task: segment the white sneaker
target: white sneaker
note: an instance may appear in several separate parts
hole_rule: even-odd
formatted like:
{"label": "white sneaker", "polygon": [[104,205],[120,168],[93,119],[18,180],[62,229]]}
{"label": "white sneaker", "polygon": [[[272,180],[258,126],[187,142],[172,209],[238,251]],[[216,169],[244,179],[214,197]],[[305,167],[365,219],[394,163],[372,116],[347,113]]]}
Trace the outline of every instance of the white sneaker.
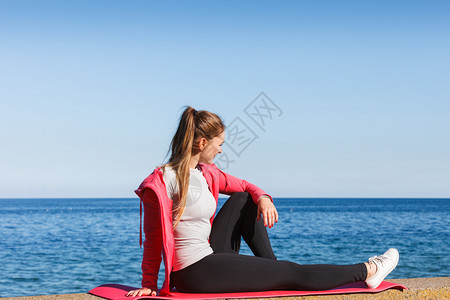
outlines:
{"label": "white sneaker", "polygon": [[398,263],[399,259],[399,253],[397,249],[391,248],[382,255],[369,258],[369,263],[373,263],[377,266],[377,270],[375,274],[366,279],[366,283],[368,287],[373,289],[377,288],[388,274],[394,270]]}

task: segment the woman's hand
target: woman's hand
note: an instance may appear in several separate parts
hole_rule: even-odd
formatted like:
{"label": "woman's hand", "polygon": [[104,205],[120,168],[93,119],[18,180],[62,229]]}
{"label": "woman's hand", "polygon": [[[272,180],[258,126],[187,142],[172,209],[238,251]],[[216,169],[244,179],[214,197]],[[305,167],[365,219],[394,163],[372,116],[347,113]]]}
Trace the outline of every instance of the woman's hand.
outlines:
{"label": "woman's hand", "polygon": [[264,222],[264,226],[267,227],[271,228],[278,220],[278,214],[276,209],[269,197],[265,196],[261,196],[258,202],[257,219],[257,221],[259,221],[262,213]]}
{"label": "woman's hand", "polygon": [[150,295],[152,296],[156,296],[156,291],[154,290],[152,291],[151,289],[147,288],[139,288],[141,289],[133,290],[129,291],[126,295],[127,297],[144,296]]}

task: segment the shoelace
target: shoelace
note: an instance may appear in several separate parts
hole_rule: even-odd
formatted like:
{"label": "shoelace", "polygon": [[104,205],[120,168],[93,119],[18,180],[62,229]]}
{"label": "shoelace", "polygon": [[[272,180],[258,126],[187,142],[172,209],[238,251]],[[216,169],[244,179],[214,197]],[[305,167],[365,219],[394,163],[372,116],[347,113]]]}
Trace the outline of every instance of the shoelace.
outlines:
{"label": "shoelace", "polygon": [[385,261],[386,262],[390,259],[386,256],[382,255],[378,256],[376,256],[369,258],[369,263],[376,263],[374,264],[378,265],[378,262],[382,267]]}

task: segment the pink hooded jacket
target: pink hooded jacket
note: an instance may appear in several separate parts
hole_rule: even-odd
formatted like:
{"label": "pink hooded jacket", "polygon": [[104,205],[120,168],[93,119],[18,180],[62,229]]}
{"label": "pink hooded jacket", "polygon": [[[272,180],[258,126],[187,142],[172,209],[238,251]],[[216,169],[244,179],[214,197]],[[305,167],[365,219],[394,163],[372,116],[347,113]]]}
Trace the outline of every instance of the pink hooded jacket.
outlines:
{"label": "pink hooded jacket", "polygon": [[[170,289],[170,274],[173,266],[174,248],[174,239],[172,227],[172,201],[167,194],[162,172],[160,167],[157,167],[141,184],[135,192],[140,197],[140,227],[140,245],[142,245],[142,204],[144,207],[144,230],[145,236],[142,266],[142,287],[146,287],[157,291],[157,282],[158,274],[161,262],[161,252],[164,259],[165,269],[165,280],[159,295],[172,295]],[[271,196],[266,193],[255,185],[226,173],[217,168],[215,164],[206,164],[200,163],[199,166],[203,175],[208,183],[209,189],[216,201],[216,208],[218,200],[219,193],[230,195],[236,192],[248,192],[256,204],[262,195],[267,195],[273,201]],[[214,214],[210,220],[212,225]]]}

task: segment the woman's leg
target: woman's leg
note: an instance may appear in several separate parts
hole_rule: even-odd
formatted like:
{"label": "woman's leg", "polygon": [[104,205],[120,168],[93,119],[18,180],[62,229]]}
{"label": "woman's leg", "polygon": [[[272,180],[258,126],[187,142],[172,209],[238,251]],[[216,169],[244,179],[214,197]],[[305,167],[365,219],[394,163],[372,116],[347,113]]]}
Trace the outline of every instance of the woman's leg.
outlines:
{"label": "woman's leg", "polygon": [[175,286],[180,292],[205,293],[233,292],[276,290],[321,290],[330,289],[348,283],[367,280],[367,269],[364,263],[352,265],[301,265],[290,262],[228,253],[214,253],[204,258],[198,262],[179,271],[172,273]]}
{"label": "woman's leg", "polygon": [[215,253],[239,253],[241,240],[241,236],[255,255],[255,256],[273,259],[276,259],[271,246],[267,232],[262,219],[257,222],[257,206],[252,200],[250,194],[243,192],[237,192],[232,195],[225,203],[216,216],[213,223],[210,236],[210,244]]}

